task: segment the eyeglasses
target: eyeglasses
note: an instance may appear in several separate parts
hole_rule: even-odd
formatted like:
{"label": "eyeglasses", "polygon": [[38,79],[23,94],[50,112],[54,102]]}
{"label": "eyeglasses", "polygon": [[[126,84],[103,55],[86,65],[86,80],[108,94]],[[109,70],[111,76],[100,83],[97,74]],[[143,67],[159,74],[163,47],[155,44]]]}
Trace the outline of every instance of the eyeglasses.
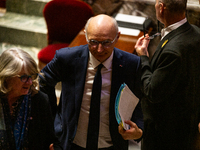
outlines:
{"label": "eyeglasses", "polygon": [[26,82],[30,79],[28,78],[31,78],[31,80],[35,80],[37,78],[38,74],[35,74],[31,75],[21,75],[23,76],[17,75],[21,80],[21,81],[25,83]]}
{"label": "eyeglasses", "polygon": [[110,41],[110,40],[101,41],[93,40],[94,39],[88,40],[87,35],[87,33],[85,33],[87,42],[91,45],[95,47],[97,47],[99,44],[100,42],[101,44],[104,48],[107,48],[111,46],[117,38],[118,37],[118,33],[116,36],[114,39],[115,40]]}
{"label": "eyeglasses", "polygon": [[149,36],[148,40],[149,38],[149,40],[153,39],[157,36],[160,36],[161,34],[162,33],[157,33],[151,36]]}

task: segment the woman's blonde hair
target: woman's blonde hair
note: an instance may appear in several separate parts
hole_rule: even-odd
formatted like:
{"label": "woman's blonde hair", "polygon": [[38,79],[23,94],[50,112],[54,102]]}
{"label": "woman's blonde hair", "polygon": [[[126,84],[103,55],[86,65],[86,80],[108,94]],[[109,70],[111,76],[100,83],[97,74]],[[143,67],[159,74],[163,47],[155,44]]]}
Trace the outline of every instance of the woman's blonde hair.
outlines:
{"label": "woman's blonde hair", "polygon": [[[25,73],[27,73],[27,75],[38,74],[39,72],[38,66],[34,59],[26,52],[23,50],[19,48],[12,48],[5,50],[0,56],[0,93],[4,95],[5,94],[6,94],[11,90],[8,86],[7,88],[6,80],[17,75],[22,71],[20,70],[24,69]],[[37,93],[36,86],[37,88],[38,83],[38,79],[36,79],[32,81],[31,92],[36,93]]]}

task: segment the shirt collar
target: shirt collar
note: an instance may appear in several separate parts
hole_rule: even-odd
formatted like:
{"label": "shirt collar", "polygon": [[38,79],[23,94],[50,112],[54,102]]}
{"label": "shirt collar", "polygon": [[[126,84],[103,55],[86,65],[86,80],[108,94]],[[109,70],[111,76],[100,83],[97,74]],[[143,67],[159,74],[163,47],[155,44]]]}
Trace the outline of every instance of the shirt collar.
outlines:
{"label": "shirt collar", "polygon": [[185,17],[184,19],[169,26],[161,30],[161,35],[162,39],[161,37],[162,40],[167,34],[176,29],[188,21],[187,20]]}
{"label": "shirt collar", "polygon": [[[89,63],[91,63],[94,69],[95,68],[102,62],[100,62],[92,55],[90,51],[89,52]],[[108,69],[112,67],[113,53],[113,51],[109,58],[102,63],[104,66],[104,67]]]}

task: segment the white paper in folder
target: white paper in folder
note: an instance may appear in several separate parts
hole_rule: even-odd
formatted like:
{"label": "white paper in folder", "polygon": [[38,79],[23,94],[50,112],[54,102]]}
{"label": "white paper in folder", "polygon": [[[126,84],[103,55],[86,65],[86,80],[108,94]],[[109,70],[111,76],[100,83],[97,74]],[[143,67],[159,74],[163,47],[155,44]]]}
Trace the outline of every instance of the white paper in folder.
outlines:
{"label": "white paper in folder", "polygon": [[129,88],[125,83],[123,84],[122,84],[119,90],[116,98],[115,109],[116,119],[118,123],[118,124],[122,125],[122,127],[126,130],[130,129],[129,128],[129,125],[123,122],[126,120],[130,120],[132,116],[132,114],[137,105],[139,101],[139,100],[135,95]]}

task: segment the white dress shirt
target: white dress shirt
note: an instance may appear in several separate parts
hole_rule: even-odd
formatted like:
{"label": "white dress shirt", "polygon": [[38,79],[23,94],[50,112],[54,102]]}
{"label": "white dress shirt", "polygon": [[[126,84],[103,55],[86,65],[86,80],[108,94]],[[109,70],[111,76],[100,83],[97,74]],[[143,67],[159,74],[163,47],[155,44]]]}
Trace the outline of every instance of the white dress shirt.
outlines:
{"label": "white dress shirt", "polygon": [[[105,61],[101,64],[103,64],[103,68],[101,69],[102,79],[101,99],[100,104],[100,127],[99,131],[98,148],[102,148],[109,147],[113,145],[112,142],[109,129],[109,112],[110,96],[111,84],[112,66],[113,52],[110,57]],[[92,90],[93,81],[97,70],[97,66],[101,63],[89,52],[89,58],[87,71],[83,96],[80,113],[79,117],[77,130],[73,143],[84,148],[86,147],[87,136],[87,132],[89,119],[90,105]]]}

